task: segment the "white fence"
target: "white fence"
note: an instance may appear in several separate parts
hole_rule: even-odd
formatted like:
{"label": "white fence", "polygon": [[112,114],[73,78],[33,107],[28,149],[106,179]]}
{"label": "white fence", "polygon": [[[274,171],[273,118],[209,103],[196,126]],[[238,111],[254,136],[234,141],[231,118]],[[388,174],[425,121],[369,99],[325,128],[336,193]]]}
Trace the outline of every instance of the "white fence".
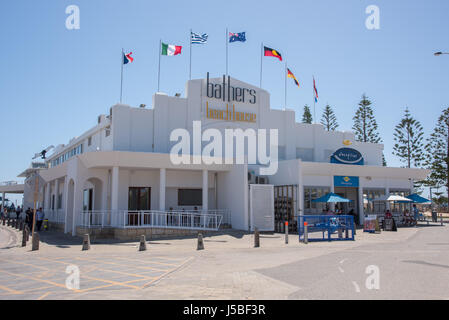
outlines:
{"label": "white fence", "polygon": [[61,209],[57,209],[59,210],[44,210],[44,215],[45,213],[44,219],[48,219],[49,222],[64,223],[65,223],[65,210]]}
{"label": "white fence", "polygon": [[108,227],[123,228],[162,228],[181,229],[204,230],[218,230],[224,224],[230,225],[230,214],[229,210],[208,210],[207,212],[199,211],[159,211],[155,210],[143,211],[109,211],[101,210],[99,211],[83,211],[80,216],[79,225],[84,227],[91,228],[99,227],[102,228]]}

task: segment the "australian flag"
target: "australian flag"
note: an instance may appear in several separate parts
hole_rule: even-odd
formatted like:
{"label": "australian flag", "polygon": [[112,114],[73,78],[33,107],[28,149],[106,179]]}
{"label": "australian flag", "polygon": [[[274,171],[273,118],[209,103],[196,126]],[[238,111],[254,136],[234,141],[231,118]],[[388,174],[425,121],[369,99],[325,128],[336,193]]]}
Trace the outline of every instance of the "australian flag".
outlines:
{"label": "australian flag", "polygon": [[246,40],[245,32],[237,33],[231,33],[230,31],[229,36],[229,42],[231,43],[237,41],[245,42]]}

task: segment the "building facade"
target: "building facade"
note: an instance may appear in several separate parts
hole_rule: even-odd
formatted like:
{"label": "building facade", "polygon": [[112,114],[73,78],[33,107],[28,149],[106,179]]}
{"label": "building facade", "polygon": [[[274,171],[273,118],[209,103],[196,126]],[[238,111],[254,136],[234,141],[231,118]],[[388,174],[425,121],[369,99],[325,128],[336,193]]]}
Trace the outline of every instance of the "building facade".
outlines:
{"label": "building facade", "polygon": [[[154,226],[154,220],[163,219],[159,224],[194,228],[196,220],[187,216],[191,213],[198,214],[199,223],[205,225],[212,219],[220,219],[236,229],[247,230],[254,226],[250,203],[250,184],[261,183],[273,186],[275,202],[281,198],[279,187],[291,186],[289,193],[281,195],[293,204],[289,215],[319,214],[324,206],[311,201],[328,192],[334,192],[352,200],[341,208],[348,212],[352,209],[362,223],[365,214],[383,211],[388,204],[380,205],[369,201],[380,195],[395,193],[408,194],[412,192],[413,181],[426,178],[427,170],[383,167],[382,162],[383,145],[357,142],[352,132],[326,131],[321,124],[296,123],[294,110],[270,109],[270,96],[267,91],[230,77],[207,78],[188,81],[186,87],[186,97],[172,96],[157,92],[153,97],[152,107],[133,107],[122,104],[112,106],[108,115],[100,115],[96,126],[64,145],[58,145],[47,159],[48,168],[40,171],[40,175],[46,182],[43,191],[43,207],[52,221],[60,224],[65,232],[75,234],[80,226],[100,225],[112,227],[129,226]],[[229,148],[225,139],[205,157],[213,138],[205,132],[211,132],[218,136],[227,137],[227,130],[240,130],[245,136],[243,160],[238,158],[237,138],[231,137],[235,143]],[[187,156],[184,163],[174,163],[171,155],[181,149]],[[181,218],[171,221],[163,213],[178,212]],[[260,153],[273,156],[269,163],[261,161]],[[258,142],[254,147],[251,141],[253,131]],[[272,172],[263,174],[263,169],[271,166]],[[139,215],[138,212],[151,212],[151,216]],[[262,129],[266,130],[265,140],[259,133]],[[184,132],[187,140],[180,144]],[[268,212],[276,220],[276,212]],[[276,130],[276,136],[270,130]]]}

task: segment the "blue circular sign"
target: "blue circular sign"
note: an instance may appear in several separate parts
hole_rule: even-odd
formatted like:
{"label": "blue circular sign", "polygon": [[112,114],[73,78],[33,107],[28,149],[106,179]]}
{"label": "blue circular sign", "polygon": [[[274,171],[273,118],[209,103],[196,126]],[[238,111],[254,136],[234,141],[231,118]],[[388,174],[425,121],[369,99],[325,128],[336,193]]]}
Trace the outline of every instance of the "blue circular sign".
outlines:
{"label": "blue circular sign", "polygon": [[359,165],[363,165],[363,158],[362,154],[358,151],[354,149],[350,148],[341,148],[334,152],[331,157],[331,162],[334,163],[348,164]]}

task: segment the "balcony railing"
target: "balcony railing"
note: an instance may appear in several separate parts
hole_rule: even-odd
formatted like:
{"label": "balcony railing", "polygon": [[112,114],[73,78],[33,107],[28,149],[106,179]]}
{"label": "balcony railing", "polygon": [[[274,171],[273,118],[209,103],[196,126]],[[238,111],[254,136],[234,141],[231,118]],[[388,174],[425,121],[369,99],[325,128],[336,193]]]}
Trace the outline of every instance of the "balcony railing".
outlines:
{"label": "balcony railing", "polygon": [[123,228],[162,228],[179,229],[202,230],[219,230],[223,224],[230,226],[230,210],[220,210],[196,211],[160,211],[156,210],[138,211],[123,210],[117,211],[107,211],[103,210],[91,211],[81,211],[79,225],[88,228],[104,228],[108,227]]}

